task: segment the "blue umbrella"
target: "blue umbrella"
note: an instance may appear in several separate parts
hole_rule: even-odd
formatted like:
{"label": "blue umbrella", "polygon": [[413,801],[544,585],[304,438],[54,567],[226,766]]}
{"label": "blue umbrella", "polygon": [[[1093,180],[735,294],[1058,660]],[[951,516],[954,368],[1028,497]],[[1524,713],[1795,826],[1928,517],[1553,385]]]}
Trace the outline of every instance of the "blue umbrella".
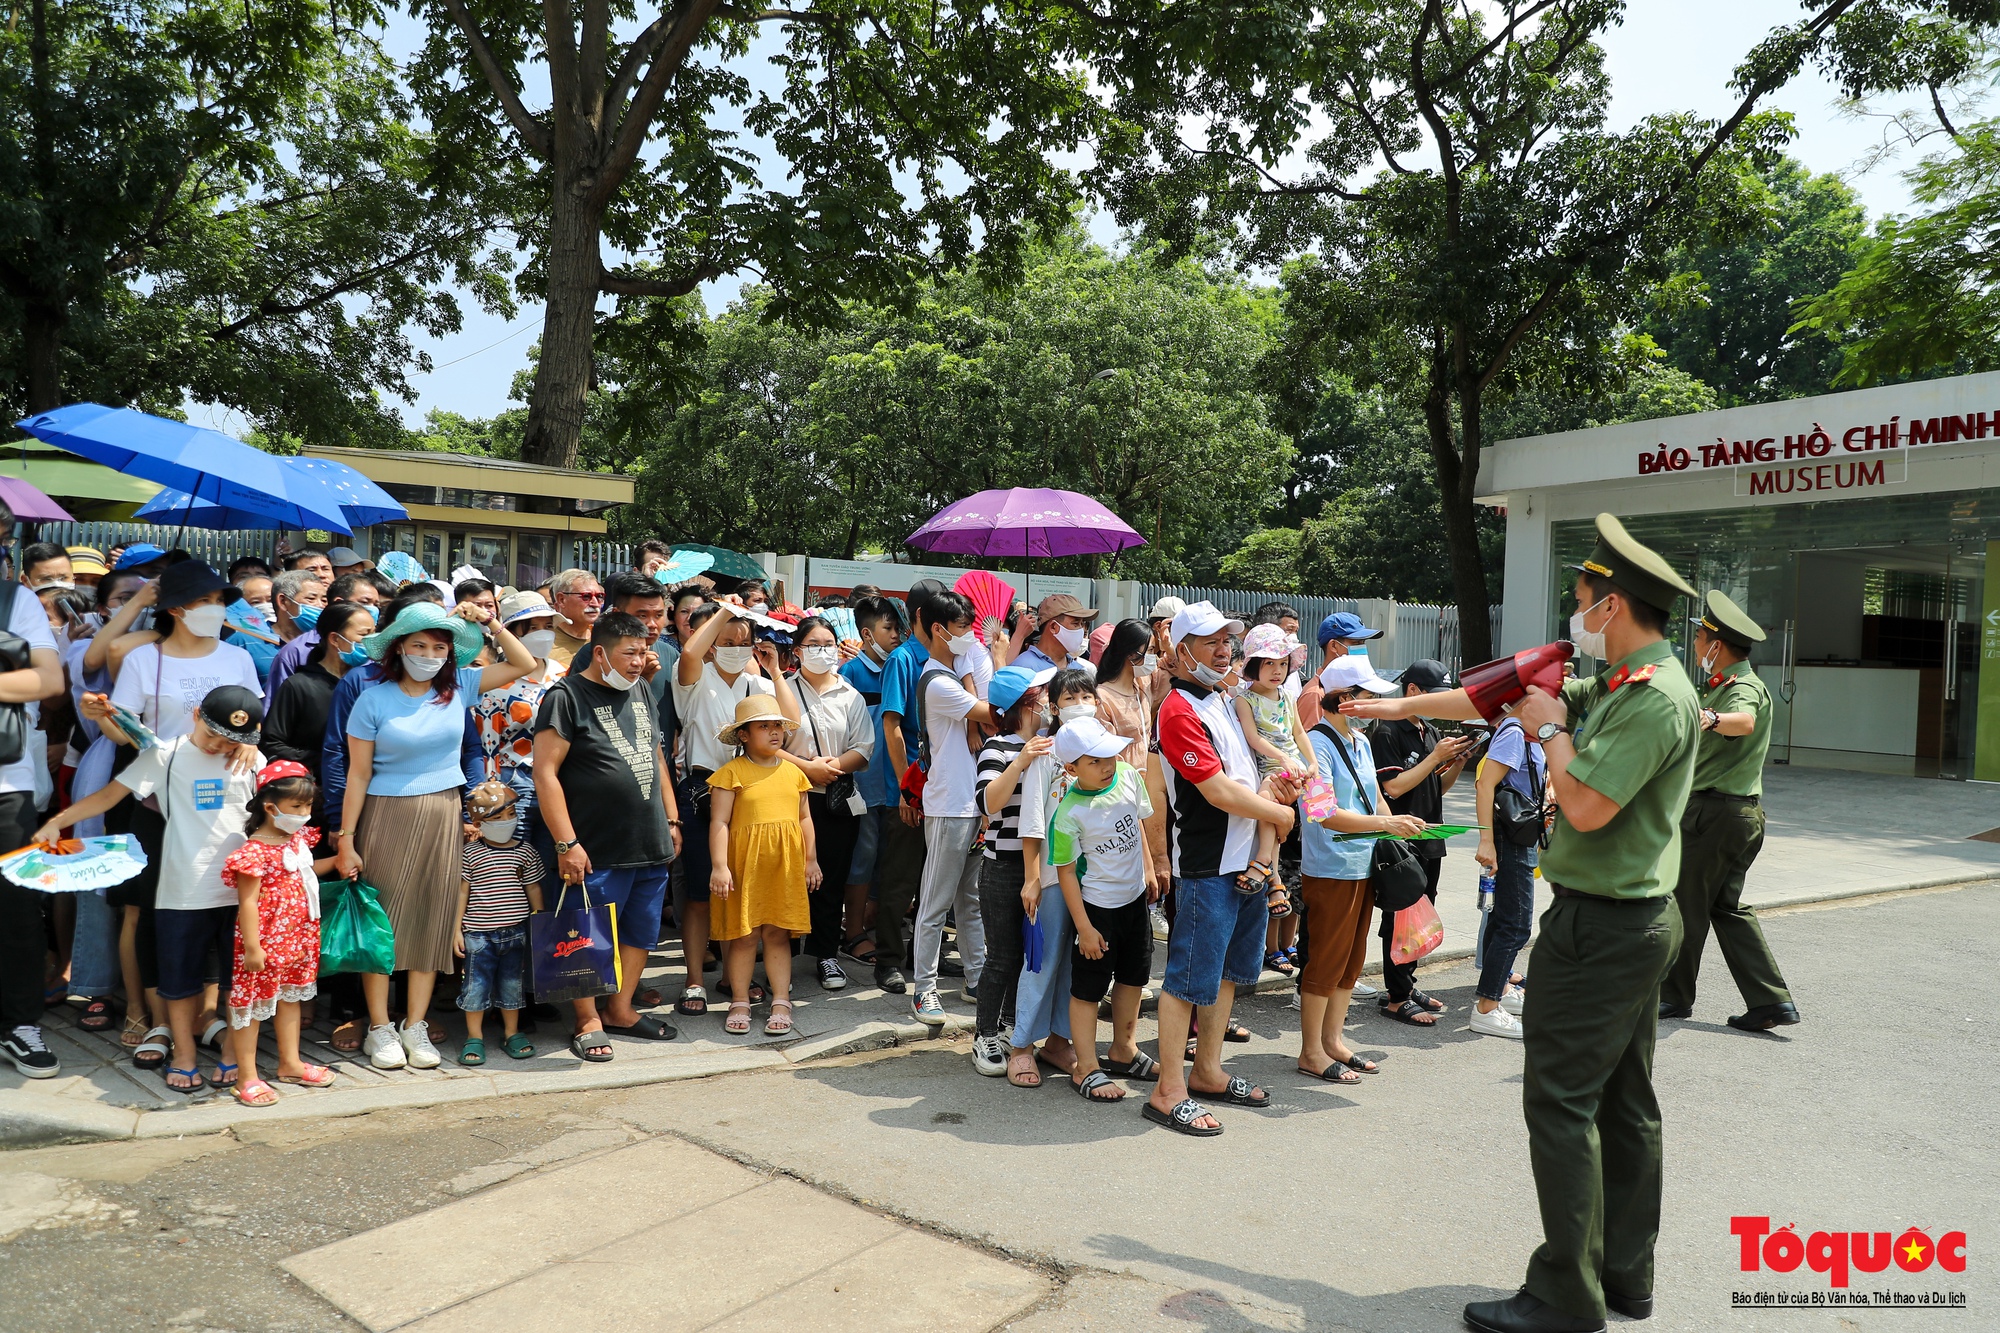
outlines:
{"label": "blue umbrella", "polygon": [[263,515],[263,521],[255,525],[352,532],[340,507],[340,495],[320,477],[282,466],[285,461],[217,431],[125,409],[114,409],[92,403],[78,403],[18,421],[19,429],[62,450],[231,510]]}
{"label": "blue umbrella", "polygon": [[269,514],[197,499],[181,491],[166,488],[133,512],[133,520],[157,525],[215,530],[275,529],[287,526],[285,521]]}
{"label": "blue umbrella", "polygon": [[334,460],[301,456],[284,459],[286,463],[326,482],[339,494],[341,508],[351,527],[360,528],[386,522],[406,520],[409,516],[407,509],[375,482],[351,466]]}
{"label": "blue umbrella", "polygon": [[[284,457],[278,461],[287,467],[302,469],[333,488],[342,498],[341,511],[350,528],[360,528],[381,522],[406,519],[409,512],[358,471],[330,460]],[[164,489],[134,512],[133,518],[164,526],[181,526],[216,530],[263,529],[287,526],[283,521],[251,511],[194,498],[181,491]],[[352,475],[352,482],[329,469]]]}

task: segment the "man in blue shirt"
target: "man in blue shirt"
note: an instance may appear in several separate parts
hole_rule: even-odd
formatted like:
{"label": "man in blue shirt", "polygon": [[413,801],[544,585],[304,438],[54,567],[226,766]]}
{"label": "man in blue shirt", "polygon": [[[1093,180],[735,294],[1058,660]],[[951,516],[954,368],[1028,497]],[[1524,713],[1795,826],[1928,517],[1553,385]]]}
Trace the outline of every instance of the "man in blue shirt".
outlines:
{"label": "man in blue shirt", "polygon": [[1090,623],[1099,614],[1068,594],[1056,594],[1043,599],[1035,608],[1036,634],[1030,644],[1017,655],[1015,662],[1035,673],[1045,670],[1076,667],[1095,672],[1085,655]]}
{"label": "man in blue shirt", "polygon": [[[909,951],[908,919],[920,886],[925,854],[921,809],[903,799],[900,777],[919,754],[921,735],[916,685],[930,654],[920,637],[906,631],[921,605],[946,588],[938,580],[924,579],[914,584],[905,598],[906,635],[898,648],[890,654],[882,669],[880,719],[883,733],[876,752],[887,755],[897,818],[881,821],[874,889],[876,899],[875,938],[877,969],[915,966]],[[904,980],[899,971],[892,979],[899,984],[887,985],[878,969],[878,984],[891,993],[905,993]]]}
{"label": "man in blue shirt", "polygon": [[[875,727],[875,746],[869,766],[856,775],[856,786],[869,808],[860,821],[853,859],[846,872],[846,917],[849,935],[842,943],[842,952],[859,964],[873,965],[877,985],[891,993],[904,993],[906,982],[898,968],[860,931],[886,825],[897,821],[899,781],[887,751],[883,721],[883,688],[886,669],[902,641],[900,621],[894,604],[884,597],[861,598],[852,609],[864,649],[841,668],[841,676],[861,694]],[[822,867],[836,874],[838,868]]]}

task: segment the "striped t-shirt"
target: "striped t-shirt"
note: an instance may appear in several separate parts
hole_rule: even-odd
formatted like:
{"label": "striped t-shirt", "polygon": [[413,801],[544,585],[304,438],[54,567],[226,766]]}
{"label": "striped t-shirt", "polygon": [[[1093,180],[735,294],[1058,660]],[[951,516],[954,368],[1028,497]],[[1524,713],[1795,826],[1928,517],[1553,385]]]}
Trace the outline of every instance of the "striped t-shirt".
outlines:
{"label": "striped t-shirt", "polygon": [[[1024,773],[1001,811],[990,815],[984,838],[984,856],[997,861],[1002,851],[1018,855],[1023,851],[1020,824],[1022,796],[1028,774]],[[979,810],[985,814],[987,787],[1014,761],[1026,744],[1018,735],[1002,734],[986,740],[978,755],[975,779],[975,794]]]}
{"label": "striped t-shirt", "polygon": [[462,929],[469,931],[497,930],[522,924],[532,907],[525,888],[540,881],[544,869],[539,854],[523,841],[503,848],[481,839],[463,845],[462,871],[469,889]]}

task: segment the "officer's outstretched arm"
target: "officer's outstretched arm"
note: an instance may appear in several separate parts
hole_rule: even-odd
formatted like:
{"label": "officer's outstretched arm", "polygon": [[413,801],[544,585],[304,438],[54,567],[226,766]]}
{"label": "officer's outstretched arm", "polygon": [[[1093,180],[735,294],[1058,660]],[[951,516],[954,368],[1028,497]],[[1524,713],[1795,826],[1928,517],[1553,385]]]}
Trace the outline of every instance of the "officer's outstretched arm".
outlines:
{"label": "officer's outstretched arm", "polygon": [[1339,710],[1349,716],[1372,718],[1400,719],[1417,716],[1457,720],[1474,720],[1480,716],[1464,689],[1456,689],[1446,692],[1421,694],[1396,698],[1369,698],[1344,701]]}

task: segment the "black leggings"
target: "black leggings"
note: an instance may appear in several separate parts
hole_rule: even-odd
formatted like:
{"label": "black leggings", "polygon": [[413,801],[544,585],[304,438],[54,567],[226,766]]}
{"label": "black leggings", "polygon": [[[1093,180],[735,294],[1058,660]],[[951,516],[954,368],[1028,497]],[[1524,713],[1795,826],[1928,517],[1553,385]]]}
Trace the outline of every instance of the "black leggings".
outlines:
{"label": "black leggings", "polygon": [[1023,938],[1025,915],[1021,900],[1026,870],[1021,853],[1015,850],[981,862],[979,897],[987,953],[978,986],[976,1034],[983,1037],[1012,1031],[1015,1020],[1017,988],[1024,961]]}
{"label": "black leggings", "polygon": [[804,941],[802,951],[822,960],[836,958],[841,944],[847,871],[851,863],[858,834],[858,820],[844,803],[830,803],[823,792],[809,792],[807,798],[815,835],[815,858],[822,871],[822,887],[809,894],[811,932]]}

